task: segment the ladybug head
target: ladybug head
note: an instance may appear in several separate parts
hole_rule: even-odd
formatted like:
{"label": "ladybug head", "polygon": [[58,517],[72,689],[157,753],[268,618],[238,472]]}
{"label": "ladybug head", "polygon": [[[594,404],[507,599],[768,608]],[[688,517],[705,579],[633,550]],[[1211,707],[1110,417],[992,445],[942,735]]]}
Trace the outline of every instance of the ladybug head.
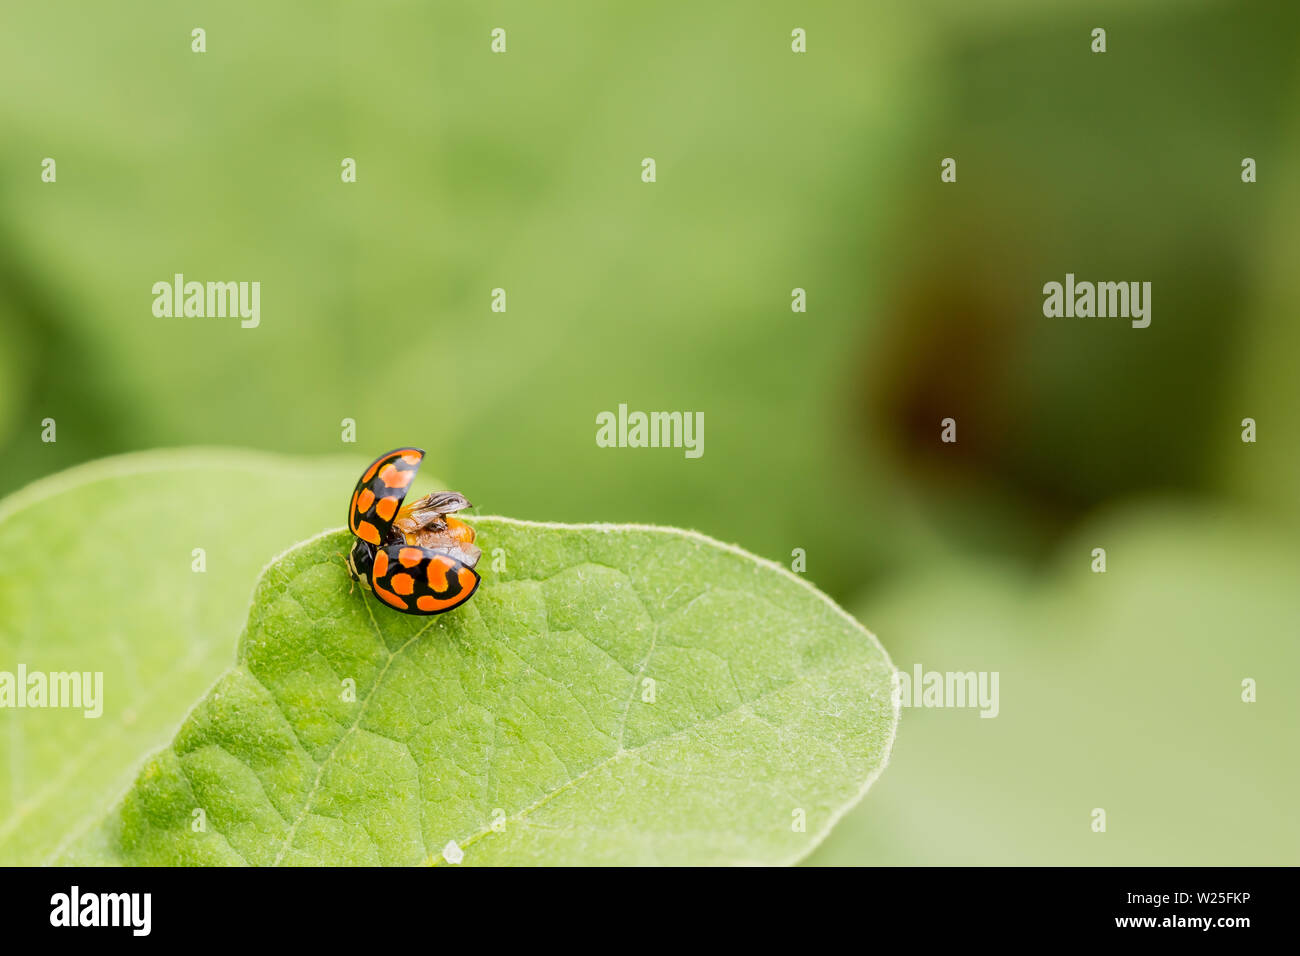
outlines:
{"label": "ladybug head", "polygon": [[375,547],[359,539],[354,542],[352,548],[345,559],[349,574],[355,580],[360,582],[365,588],[369,589],[371,585],[371,577],[375,555]]}

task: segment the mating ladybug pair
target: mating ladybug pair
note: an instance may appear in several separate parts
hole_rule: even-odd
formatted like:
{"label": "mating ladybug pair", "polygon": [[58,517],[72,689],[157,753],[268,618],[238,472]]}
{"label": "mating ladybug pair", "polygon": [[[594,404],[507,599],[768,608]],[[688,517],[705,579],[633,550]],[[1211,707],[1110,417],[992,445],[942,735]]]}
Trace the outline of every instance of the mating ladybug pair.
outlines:
{"label": "mating ladybug pair", "polygon": [[403,502],[426,453],[420,448],[398,448],[379,457],[367,468],[357,485],[349,504],[348,526],[357,539],[346,559],[349,575],[391,608],[412,615],[434,615],[453,609],[471,598],[481,579],[474,569],[481,554],[473,529],[450,514],[472,506],[464,496],[456,492],[435,492],[403,507]]}

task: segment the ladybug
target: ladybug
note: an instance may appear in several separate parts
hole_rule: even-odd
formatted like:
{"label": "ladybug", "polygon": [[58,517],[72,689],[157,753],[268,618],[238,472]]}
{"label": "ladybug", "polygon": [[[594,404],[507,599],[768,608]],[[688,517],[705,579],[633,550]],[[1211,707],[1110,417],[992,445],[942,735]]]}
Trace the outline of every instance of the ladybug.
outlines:
{"label": "ladybug", "polygon": [[350,576],[385,604],[398,611],[415,615],[439,614],[459,606],[473,595],[481,579],[474,569],[481,554],[472,527],[449,515],[472,506],[459,492],[434,492],[409,505],[402,505],[425,456],[423,449],[408,447],[389,451],[372,462],[357,484],[349,505],[348,526],[357,539],[345,560]]}

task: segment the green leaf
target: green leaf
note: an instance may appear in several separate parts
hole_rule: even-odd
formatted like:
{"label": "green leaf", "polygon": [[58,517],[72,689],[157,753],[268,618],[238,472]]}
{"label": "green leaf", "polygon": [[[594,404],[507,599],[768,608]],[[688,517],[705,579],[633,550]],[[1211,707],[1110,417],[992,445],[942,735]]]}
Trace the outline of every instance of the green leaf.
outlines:
{"label": "green leaf", "polygon": [[[234,634],[245,616],[252,584],[259,569],[289,542],[339,521],[362,461],[311,462],[272,455],[212,450],[184,450],[131,455],[104,460],[47,478],[0,502],[0,671],[103,672],[103,715],[88,719],[82,710],[0,708],[0,865],[39,864],[101,815],[130,783],[143,755],[166,743],[190,706],[231,663]],[[195,548],[204,548],[205,572],[194,572]]]}
{"label": "green leaf", "polygon": [[146,864],[420,864],[458,858],[482,864],[783,863],[802,858],[863,794],[887,761],[898,717],[890,695],[893,668],[878,641],[818,591],[781,568],[691,532],[641,526],[569,526],[478,518],[484,583],[465,607],[429,619],[395,614],[350,583],[339,555],[352,540],[345,531],[329,532],[292,549],[265,570],[256,590],[237,661],[185,720],[170,747],[150,759],[123,800],[62,862]]}

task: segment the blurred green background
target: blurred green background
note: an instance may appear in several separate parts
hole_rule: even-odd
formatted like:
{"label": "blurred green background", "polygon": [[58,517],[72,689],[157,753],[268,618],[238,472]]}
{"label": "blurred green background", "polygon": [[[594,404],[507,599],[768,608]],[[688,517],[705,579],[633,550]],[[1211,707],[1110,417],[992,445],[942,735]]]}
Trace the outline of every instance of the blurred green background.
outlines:
{"label": "blurred green background", "polygon": [[[815,857],[823,863],[1294,862],[1300,858],[1297,674],[1300,462],[1296,261],[1300,253],[1300,7],[1290,2],[699,3],[135,3],[126,9],[55,0],[0,14],[0,494],[76,463],[132,449],[226,444],[314,456],[422,444],[436,471],[488,513],[561,521],[640,521],[690,526],[784,563],[805,548],[808,575],[878,633],[900,668],[1000,671],[1002,712],[905,711],[893,768]],[[1043,317],[1041,286],[1064,277],[1153,282],[1152,324]],[[179,272],[194,280],[260,280],[262,322],[153,317],[151,285]],[[594,416],[618,408],[703,411],[705,454],[596,447]],[[939,443],[940,419],[958,419],[958,443]],[[489,30],[507,28],[508,53],[490,54]],[[1091,574],[1091,548],[1108,548],[1108,574]],[[1111,814],[1106,835],[1087,828],[1096,806]],[[958,182],[940,183],[939,161],[957,158]],[[341,444],[341,419],[356,419],[357,446]],[[1239,702],[1245,677],[1259,681],[1259,702]],[[792,288],[807,289],[808,313],[790,312]],[[357,159],[358,182],[340,183],[342,158]],[[658,182],[641,183],[641,158],[656,158]],[[1241,419],[1257,419],[1259,442],[1241,442]],[[808,53],[790,52],[792,28],[807,30]],[[58,443],[41,443],[43,418],[58,420]],[[1245,156],[1258,161],[1258,183],[1240,182]],[[192,28],[207,30],[207,53],[190,52]],[[1108,53],[1089,51],[1096,26],[1107,29]],[[58,183],[40,182],[45,156],[57,160]],[[508,312],[489,309],[495,287],[507,289]]]}

